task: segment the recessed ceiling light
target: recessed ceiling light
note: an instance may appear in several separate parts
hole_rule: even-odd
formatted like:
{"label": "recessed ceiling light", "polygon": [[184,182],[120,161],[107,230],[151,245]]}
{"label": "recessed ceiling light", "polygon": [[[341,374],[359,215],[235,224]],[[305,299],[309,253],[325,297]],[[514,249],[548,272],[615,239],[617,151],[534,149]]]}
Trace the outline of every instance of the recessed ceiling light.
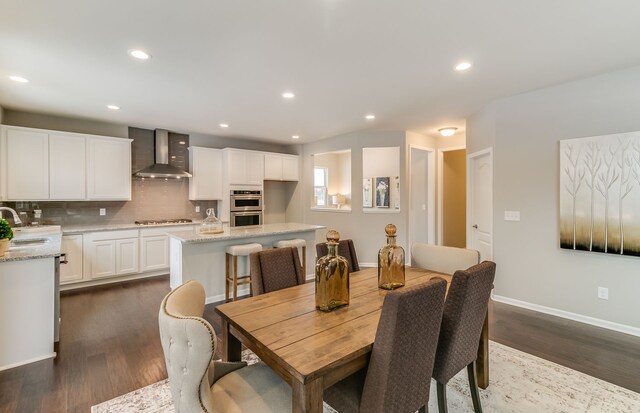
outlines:
{"label": "recessed ceiling light", "polygon": [[470,69],[472,65],[468,62],[460,62],[455,66],[455,70],[458,71],[464,71]]}
{"label": "recessed ceiling light", "polygon": [[297,135],[294,135],[293,134],[292,139],[298,139],[301,138]]}
{"label": "recessed ceiling light", "polygon": [[151,58],[151,55],[146,52],[142,50],[134,49],[136,50],[133,50],[129,51],[130,56],[131,56],[137,59],[143,60],[147,60]]}
{"label": "recessed ceiling light", "polygon": [[14,81],[21,83],[28,83],[29,81],[29,80],[23,77],[15,75],[10,75],[9,78]]}
{"label": "recessed ceiling light", "polygon": [[282,92],[282,97],[286,99],[291,99],[295,97],[295,94],[291,92],[284,92],[283,94]]}
{"label": "recessed ceiling light", "polygon": [[448,127],[444,128],[438,129],[438,132],[444,137],[448,137],[453,135],[456,133],[457,129],[456,127]]}
{"label": "recessed ceiling light", "polygon": [[120,108],[119,106],[115,105],[107,105],[107,108],[111,110],[119,110]]}
{"label": "recessed ceiling light", "polygon": [[369,114],[364,117],[366,118],[364,119],[371,120],[375,119],[375,115],[371,114]]}
{"label": "recessed ceiling light", "polygon": [[230,125],[225,123],[221,123],[218,125],[222,128],[228,128],[229,126]]}

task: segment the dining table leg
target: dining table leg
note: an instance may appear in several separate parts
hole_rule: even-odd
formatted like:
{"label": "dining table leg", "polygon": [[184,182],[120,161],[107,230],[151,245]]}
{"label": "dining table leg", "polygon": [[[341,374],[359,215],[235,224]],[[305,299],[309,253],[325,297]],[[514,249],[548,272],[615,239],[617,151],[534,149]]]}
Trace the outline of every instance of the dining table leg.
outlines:
{"label": "dining table leg", "polygon": [[307,383],[303,383],[293,378],[292,381],[292,413],[323,413],[323,381],[321,377]]}
{"label": "dining table leg", "polygon": [[241,361],[241,342],[231,333],[230,328],[230,324],[223,319],[222,322],[222,331],[223,353],[222,355],[223,361]]}
{"label": "dining table leg", "polygon": [[489,314],[487,310],[483,326],[478,349],[476,364],[476,370],[477,383],[480,388],[485,389],[488,387],[489,383],[489,324],[488,322]]}

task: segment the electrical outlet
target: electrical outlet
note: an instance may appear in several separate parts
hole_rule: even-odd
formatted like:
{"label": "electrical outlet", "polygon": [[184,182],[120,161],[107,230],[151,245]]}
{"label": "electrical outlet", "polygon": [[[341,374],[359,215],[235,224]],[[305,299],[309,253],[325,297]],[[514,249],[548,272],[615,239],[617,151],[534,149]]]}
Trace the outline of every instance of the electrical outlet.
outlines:
{"label": "electrical outlet", "polygon": [[504,220],[507,221],[520,221],[520,211],[504,211]]}
{"label": "electrical outlet", "polygon": [[608,288],[604,287],[598,287],[597,294],[598,298],[605,300],[608,300]]}
{"label": "electrical outlet", "polygon": [[106,208],[100,208],[99,211],[99,215],[102,216],[106,216]]}
{"label": "electrical outlet", "polygon": [[195,207],[195,212],[198,213],[200,212],[200,206],[198,205],[196,206]]}

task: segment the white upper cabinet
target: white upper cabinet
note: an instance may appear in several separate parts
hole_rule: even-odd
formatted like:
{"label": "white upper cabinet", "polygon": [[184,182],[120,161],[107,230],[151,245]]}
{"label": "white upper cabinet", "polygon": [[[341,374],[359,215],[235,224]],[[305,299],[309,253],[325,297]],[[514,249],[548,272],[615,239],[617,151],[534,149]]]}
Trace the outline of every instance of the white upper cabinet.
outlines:
{"label": "white upper cabinet", "polygon": [[265,156],[264,180],[287,181],[299,181],[299,157],[295,155],[288,155],[272,153],[266,153]]}
{"label": "white upper cabinet", "polygon": [[223,184],[222,180],[223,166],[223,155],[221,150],[217,149],[198,147],[189,147],[189,156],[190,172],[193,176],[189,180],[189,200],[219,200],[223,199]]}
{"label": "white upper cabinet", "polygon": [[7,129],[6,144],[6,161],[6,184],[8,200],[44,200],[49,199],[49,151],[48,147],[49,137],[48,133],[39,131],[12,129]]}
{"label": "white upper cabinet", "polygon": [[86,148],[85,144],[86,140],[84,136],[78,135],[49,134],[49,199],[56,200],[84,200],[86,196],[86,184],[85,180],[86,174]]}
{"label": "white upper cabinet", "polygon": [[87,200],[131,200],[131,139],[109,138],[87,137]]}
{"label": "white upper cabinet", "polygon": [[264,154],[259,152],[231,149],[225,149],[225,165],[227,173],[227,184],[232,185],[262,185],[264,178]]}

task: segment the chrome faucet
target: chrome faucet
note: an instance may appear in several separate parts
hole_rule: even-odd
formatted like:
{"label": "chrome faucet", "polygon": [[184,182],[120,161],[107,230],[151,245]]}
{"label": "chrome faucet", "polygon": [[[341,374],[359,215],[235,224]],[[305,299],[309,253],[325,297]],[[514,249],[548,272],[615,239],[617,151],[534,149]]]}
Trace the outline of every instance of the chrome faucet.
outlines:
{"label": "chrome faucet", "polygon": [[22,222],[19,217],[17,213],[14,209],[7,207],[0,207],[0,209],[0,217],[2,213],[1,211],[5,211],[4,210],[11,212],[13,216],[14,224],[14,225],[18,225],[22,224]]}

